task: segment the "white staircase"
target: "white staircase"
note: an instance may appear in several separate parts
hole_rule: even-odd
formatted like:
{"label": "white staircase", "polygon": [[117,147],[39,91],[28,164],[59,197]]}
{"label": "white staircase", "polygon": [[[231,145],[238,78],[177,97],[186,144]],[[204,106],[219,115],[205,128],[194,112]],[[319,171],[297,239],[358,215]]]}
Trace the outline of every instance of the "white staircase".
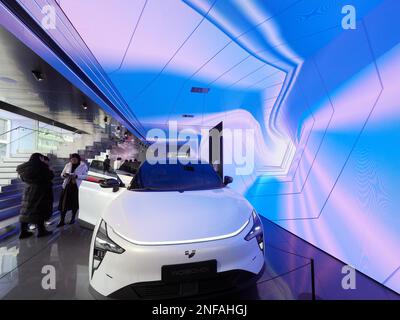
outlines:
{"label": "white staircase", "polygon": [[108,138],[108,135],[103,133],[100,131],[96,131],[92,134],[83,134],[79,135],[75,138],[73,143],[67,143],[60,146],[59,147],[54,153],[60,158],[68,158],[70,154],[75,153],[79,150],[82,150],[86,148],[86,146],[90,146],[94,144],[94,143],[102,140]]}
{"label": "white staircase", "polygon": [[[101,154],[95,156],[94,160],[104,161],[105,160],[107,155],[110,157],[111,153],[111,150],[107,149],[105,152],[101,152]],[[87,159],[89,160],[89,162],[94,159]]]}
{"label": "white staircase", "polygon": [[[61,143],[50,152],[58,158],[68,158],[70,154],[79,152],[77,150],[83,150],[89,146],[93,146],[95,143],[107,138],[109,136],[96,129],[93,134],[80,134],[74,135],[73,141]],[[0,193],[1,191],[1,187],[12,184],[14,179],[18,178],[18,175],[16,171],[17,166],[29,160],[31,153],[20,153],[18,152],[7,157],[0,158]],[[110,150],[106,150],[106,152],[102,152],[99,157],[100,160],[104,160],[106,154],[110,154]],[[46,154],[43,150],[36,150],[32,152],[40,152]]]}
{"label": "white staircase", "polygon": [[20,154],[10,157],[6,157],[1,160],[0,165],[0,189],[1,191],[1,186],[8,185],[12,183],[12,179],[14,179],[18,178],[18,175],[16,171],[17,166],[29,160],[30,154]]}

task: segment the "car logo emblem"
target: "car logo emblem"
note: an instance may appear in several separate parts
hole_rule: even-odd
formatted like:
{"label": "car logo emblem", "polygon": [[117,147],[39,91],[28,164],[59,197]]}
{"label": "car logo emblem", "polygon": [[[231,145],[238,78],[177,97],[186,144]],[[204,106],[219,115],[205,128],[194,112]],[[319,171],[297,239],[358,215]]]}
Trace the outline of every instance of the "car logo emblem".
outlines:
{"label": "car logo emblem", "polygon": [[196,251],[197,250],[192,250],[190,253],[189,250],[186,250],[185,253],[186,257],[187,255],[189,259],[193,257],[195,255]]}

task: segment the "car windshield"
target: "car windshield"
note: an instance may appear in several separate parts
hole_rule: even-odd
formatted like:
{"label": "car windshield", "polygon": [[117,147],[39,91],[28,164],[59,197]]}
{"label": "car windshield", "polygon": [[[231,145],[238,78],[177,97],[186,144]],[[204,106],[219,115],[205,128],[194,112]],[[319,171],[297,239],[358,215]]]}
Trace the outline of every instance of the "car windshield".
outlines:
{"label": "car windshield", "polygon": [[177,164],[151,164],[146,162],[139,168],[138,172],[133,180],[130,188],[131,190],[150,191],[177,191],[200,190],[221,188],[224,187],[221,179],[209,164],[189,164],[185,165],[178,162]]}

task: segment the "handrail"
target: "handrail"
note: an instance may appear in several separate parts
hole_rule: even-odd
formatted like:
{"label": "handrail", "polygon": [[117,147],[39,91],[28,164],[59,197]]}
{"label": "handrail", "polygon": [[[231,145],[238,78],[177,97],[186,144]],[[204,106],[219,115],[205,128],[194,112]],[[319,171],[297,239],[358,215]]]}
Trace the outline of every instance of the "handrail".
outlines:
{"label": "handrail", "polygon": [[20,126],[15,128],[14,128],[10,130],[4,132],[0,134],[0,136],[4,135],[18,129],[22,127]]}
{"label": "handrail", "polygon": [[[26,137],[35,133],[36,132],[47,134],[49,133],[43,131],[37,130],[32,130],[32,132],[27,133],[27,134],[17,138],[17,139],[14,140],[9,142],[8,144],[11,144],[16,142]],[[52,134],[61,138],[62,138],[62,135],[60,134]]]}
{"label": "handrail", "polygon": [[[32,132],[36,132],[48,134],[48,132],[42,131],[39,129],[34,129],[26,127],[20,126],[17,127],[7,131],[0,134],[0,136],[4,135],[16,130],[21,129],[31,130]],[[52,133],[59,135],[63,135],[51,129],[48,129],[48,130],[54,132]],[[69,131],[73,134],[80,134],[76,132],[80,130],[78,129],[75,131]]]}
{"label": "handrail", "polygon": [[[29,131],[25,134],[21,135],[14,140],[7,142],[8,147],[9,146],[14,145],[20,141],[36,133],[41,133],[45,135],[51,135],[57,137],[57,138],[63,140],[58,143],[67,142],[64,138],[64,134],[58,132],[51,129],[45,128],[50,125],[48,124],[43,127],[39,129],[34,129],[22,126],[17,127],[7,131],[0,135],[4,135],[13,131],[20,129],[26,130]],[[74,140],[74,136],[80,133],[69,131],[67,134],[72,136],[73,141]],[[45,129],[46,130],[41,130],[41,129]]]}
{"label": "handrail", "polygon": [[8,145],[12,145],[11,144],[23,139],[24,138],[33,134],[34,132],[35,134],[35,131],[31,131],[33,132],[30,132],[25,135],[21,136],[14,140],[9,142]]}
{"label": "handrail", "polygon": [[19,126],[9,131],[8,133],[18,129],[24,129],[32,131],[26,134],[17,138],[17,139],[8,142],[7,145],[10,145],[27,137],[35,133],[36,132],[35,129],[25,127],[21,126]]}

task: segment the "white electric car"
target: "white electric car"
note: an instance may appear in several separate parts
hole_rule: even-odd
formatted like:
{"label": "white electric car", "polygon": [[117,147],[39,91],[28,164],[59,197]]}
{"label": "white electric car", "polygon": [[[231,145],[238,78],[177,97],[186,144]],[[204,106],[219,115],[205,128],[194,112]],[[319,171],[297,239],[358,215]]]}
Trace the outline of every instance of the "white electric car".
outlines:
{"label": "white electric car", "polygon": [[[227,186],[233,179],[229,177],[220,178],[209,164],[158,164],[154,165],[144,162],[128,180],[126,174],[113,178],[105,179],[109,174],[89,172],[88,180],[83,182],[80,188],[80,209],[79,218],[82,226],[94,228],[90,251],[89,268],[91,290],[97,297],[120,298],[153,299],[175,298],[202,295],[211,295],[216,293],[240,289],[255,283],[262,273],[264,266],[264,238],[262,224],[259,217],[248,201]],[[123,184],[122,180],[131,182]]]}

